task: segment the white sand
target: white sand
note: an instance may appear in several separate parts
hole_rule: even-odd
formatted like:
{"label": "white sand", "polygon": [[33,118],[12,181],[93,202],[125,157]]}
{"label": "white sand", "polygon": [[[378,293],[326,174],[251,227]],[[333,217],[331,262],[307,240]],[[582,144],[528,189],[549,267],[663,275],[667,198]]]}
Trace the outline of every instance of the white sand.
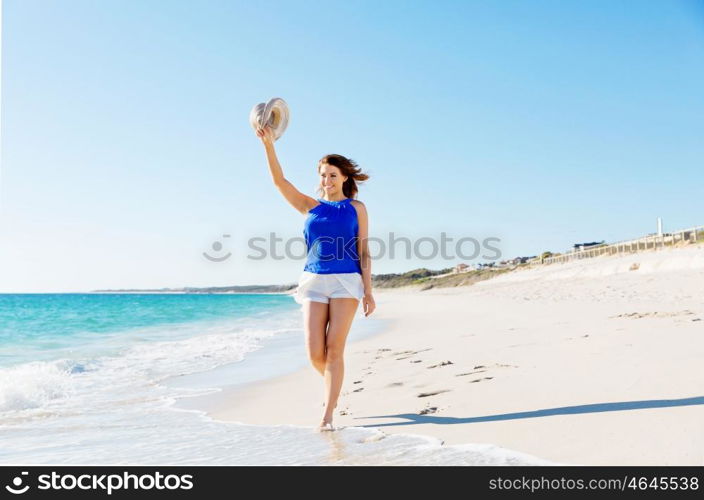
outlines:
{"label": "white sand", "polygon": [[[598,465],[704,465],[704,245],[685,248],[592,259],[513,272],[472,286],[447,289],[376,291],[377,317],[394,320],[384,333],[347,345],[345,379],[335,418],[337,426],[372,426],[386,431],[437,436],[447,444],[490,443],[559,463]],[[312,367],[296,373],[221,393],[209,405],[213,418],[257,424],[317,425],[323,413],[323,380]],[[628,270],[634,262],[640,264],[639,270]],[[419,414],[432,407],[432,413]]]}

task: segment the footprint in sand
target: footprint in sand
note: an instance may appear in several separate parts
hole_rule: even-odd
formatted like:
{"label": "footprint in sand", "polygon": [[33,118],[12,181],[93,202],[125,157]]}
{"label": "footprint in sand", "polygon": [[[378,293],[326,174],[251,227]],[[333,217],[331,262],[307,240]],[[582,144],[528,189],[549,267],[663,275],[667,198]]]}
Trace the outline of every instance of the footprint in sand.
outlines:
{"label": "footprint in sand", "polygon": [[421,393],[416,396],[420,398],[423,397],[427,397],[436,395],[442,393],[446,392],[450,392],[450,390],[437,390],[439,391],[427,392]]}
{"label": "footprint in sand", "polygon": [[396,360],[400,360],[407,359],[419,353],[427,351],[433,349],[431,348],[425,348],[427,349],[416,350],[418,351],[409,350],[396,352],[391,355],[397,356],[401,355],[403,357],[396,358]]}
{"label": "footprint in sand", "polygon": [[402,351],[394,352],[392,355],[396,356],[401,355],[408,354],[412,354],[415,352],[411,350],[407,350],[406,351]]}
{"label": "footprint in sand", "polygon": [[435,413],[438,411],[438,407],[432,406],[424,409],[419,412],[420,415],[430,414]]}
{"label": "footprint in sand", "polygon": [[464,376],[484,372],[491,368],[518,368],[518,366],[510,364],[495,363],[489,366],[485,365],[474,365],[473,371],[456,374],[455,376]]}
{"label": "footprint in sand", "polygon": [[518,368],[518,366],[516,365],[497,363],[492,364],[494,365],[475,365],[472,371],[460,373],[454,376],[465,376],[480,373],[486,372],[489,368]]}
{"label": "footprint in sand", "polygon": [[647,317],[670,317],[683,316],[694,315],[695,313],[691,311],[687,310],[682,311],[664,312],[659,311],[640,313],[639,312],[625,313],[613,316],[610,316],[610,318],[620,318],[639,319]]}
{"label": "footprint in sand", "polygon": [[359,440],[360,443],[367,443],[374,442],[382,440],[388,436],[381,431],[375,431],[378,433],[373,435]]}
{"label": "footprint in sand", "polygon": [[454,363],[448,360],[449,361],[444,361],[438,364],[433,365],[426,367],[429,369],[454,364]]}

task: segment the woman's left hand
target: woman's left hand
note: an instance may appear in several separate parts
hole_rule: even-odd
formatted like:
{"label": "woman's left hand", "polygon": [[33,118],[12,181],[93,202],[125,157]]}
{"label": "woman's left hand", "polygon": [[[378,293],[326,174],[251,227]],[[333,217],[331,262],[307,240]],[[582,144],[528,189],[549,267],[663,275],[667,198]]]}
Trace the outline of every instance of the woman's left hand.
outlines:
{"label": "woman's left hand", "polygon": [[363,308],[364,313],[365,317],[370,315],[376,308],[375,301],[371,293],[365,293],[365,294],[362,300]]}

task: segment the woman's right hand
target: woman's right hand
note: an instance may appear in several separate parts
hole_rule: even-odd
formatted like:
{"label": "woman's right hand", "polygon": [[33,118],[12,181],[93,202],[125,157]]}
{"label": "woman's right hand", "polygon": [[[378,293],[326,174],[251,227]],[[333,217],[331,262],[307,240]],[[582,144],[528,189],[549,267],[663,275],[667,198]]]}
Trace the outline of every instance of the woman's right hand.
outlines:
{"label": "woman's right hand", "polygon": [[365,317],[369,316],[376,308],[375,301],[371,293],[365,293],[362,301],[363,311]]}
{"label": "woman's right hand", "polygon": [[257,135],[265,146],[273,146],[274,140],[273,130],[268,125],[263,128],[264,129],[260,128],[255,131]]}

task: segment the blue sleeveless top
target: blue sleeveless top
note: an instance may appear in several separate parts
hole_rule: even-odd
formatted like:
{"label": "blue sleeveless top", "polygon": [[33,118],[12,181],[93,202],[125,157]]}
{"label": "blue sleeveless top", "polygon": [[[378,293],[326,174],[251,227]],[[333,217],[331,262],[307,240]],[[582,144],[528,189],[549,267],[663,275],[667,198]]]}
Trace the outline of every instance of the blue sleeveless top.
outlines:
{"label": "blue sleeveless top", "polygon": [[361,273],[360,261],[357,250],[358,234],[358,222],[356,208],[350,203],[352,199],[348,198],[340,201],[330,201],[322,199],[316,199],[321,203],[310,210],[304,226],[304,233],[307,251],[307,257],[304,271],[319,274],[348,273]]}

